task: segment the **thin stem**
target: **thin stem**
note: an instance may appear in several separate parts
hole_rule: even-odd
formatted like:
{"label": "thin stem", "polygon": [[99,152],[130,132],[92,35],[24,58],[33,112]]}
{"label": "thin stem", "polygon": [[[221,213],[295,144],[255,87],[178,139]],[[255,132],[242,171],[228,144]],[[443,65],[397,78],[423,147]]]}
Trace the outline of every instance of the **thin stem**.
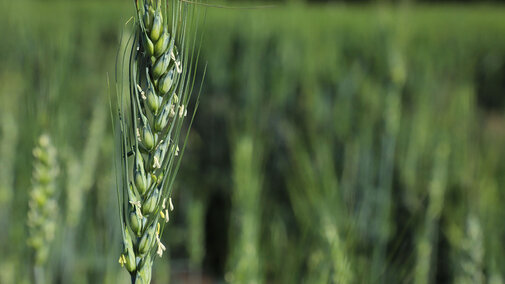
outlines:
{"label": "thin stem", "polygon": [[35,265],[34,268],[34,283],[37,284],[43,284],[45,283],[44,274],[44,269],[39,265]]}

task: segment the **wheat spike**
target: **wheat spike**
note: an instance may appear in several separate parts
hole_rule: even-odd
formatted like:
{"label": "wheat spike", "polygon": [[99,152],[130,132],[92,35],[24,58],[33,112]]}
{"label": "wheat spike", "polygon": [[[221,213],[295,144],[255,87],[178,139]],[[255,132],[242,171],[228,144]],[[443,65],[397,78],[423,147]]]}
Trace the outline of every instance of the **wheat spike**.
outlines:
{"label": "wheat spike", "polygon": [[33,186],[30,194],[28,218],[29,235],[28,244],[34,249],[35,255],[35,265],[40,267],[46,263],[48,256],[50,246],[54,238],[57,222],[58,207],[56,197],[56,189],[55,180],[59,171],[56,156],[56,150],[52,145],[49,136],[43,133],[38,140],[37,145],[33,151],[34,159],[33,178],[32,182]]}
{"label": "wheat spike", "polygon": [[129,96],[125,98],[119,95],[120,106],[119,111],[122,165],[121,196],[120,200],[124,250],[119,259],[119,263],[125,266],[131,275],[133,283],[149,283],[151,279],[151,272],[154,255],[162,256],[166,248],[161,239],[164,224],[169,220],[169,211],[164,205],[171,196],[172,188],[184,147],[179,155],[180,135],[186,115],[194,80],[190,79],[195,71],[192,63],[194,42],[190,44],[190,34],[197,34],[192,23],[193,7],[180,1],[153,0],[135,1],[137,14],[134,26],[135,31],[131,42],[128,61],[122,63],[128,67]]}

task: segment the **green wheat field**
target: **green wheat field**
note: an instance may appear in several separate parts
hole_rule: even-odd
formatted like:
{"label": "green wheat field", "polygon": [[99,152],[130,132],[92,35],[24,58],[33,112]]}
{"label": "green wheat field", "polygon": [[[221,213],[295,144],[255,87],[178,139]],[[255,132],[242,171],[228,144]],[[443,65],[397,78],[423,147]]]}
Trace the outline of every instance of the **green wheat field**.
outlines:
{"label": "green wheat field", "polygon": [[[173,191],[173,209],[161,240],[167,248],[162,258],[156,256],[152,271],[152,283],[505,283],[505,5],[377,5],[276,4],[255,9],[234,9],[259,4],[238,1],[212,7],[200,6],[200,55],[195,76],[195,88],[189,110],[192,114],[200,84],[202,93]],[[132,27],[127,22],[134,14],[133,1],[0,1],[0,283],[131,283],[129,273],[120,266],[123,243],[117,192],[116,156],[118,147],[114,106],[116,67],[119,51]]]}

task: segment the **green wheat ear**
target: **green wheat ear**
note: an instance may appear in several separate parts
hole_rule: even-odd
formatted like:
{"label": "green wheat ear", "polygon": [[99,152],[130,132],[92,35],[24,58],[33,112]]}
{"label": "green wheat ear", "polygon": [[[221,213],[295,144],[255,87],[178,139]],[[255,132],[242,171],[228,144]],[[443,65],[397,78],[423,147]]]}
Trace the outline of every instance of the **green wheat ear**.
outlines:
{"label": "green wheat ear", "polygon": [[[128,66],[128,86],[129,96],[123,96],[122,91],[118,92],[119,134],[119,141],[121,152],[121,172],[118,183],[118,194],[123,235],[123,251],[118,261],[130,272],[133,283],[150,283],[154,255],[162,256],[165,247],[161,241],[164,224],[169,221],[169,209],[173,210],[171,199],[171,193],[187,138],[182,141],[180,136],[187,114],[193,87],[198,54],[195,50],[197,27],[194,17],[194,6],[180,1],[161,0],[155,1],[135,1],[136,15],[134,23],[134,33],[128,42],[119,70],[124,66]],[[193,115],[188,127],[188,133],[199,101],[193,108]],[[118,89],[122,89],[120,80]]]}
{"label": "green wheat ear", "polygon": [[28,218],[29,236],[28,241],[28,245],[34,249],[35,255],[35,265],[39,267],[43,266],[47,260],[50,246],[54,238],[57,224],[57,219],[56,219],[58,208],[56,197],[56,188],[55,181],[59,171],[56,156],[56,150],[52,145],[48,135],[44,134],[38,139],[37,146],[33,149],[34,161],[32,187],[30,194]]}

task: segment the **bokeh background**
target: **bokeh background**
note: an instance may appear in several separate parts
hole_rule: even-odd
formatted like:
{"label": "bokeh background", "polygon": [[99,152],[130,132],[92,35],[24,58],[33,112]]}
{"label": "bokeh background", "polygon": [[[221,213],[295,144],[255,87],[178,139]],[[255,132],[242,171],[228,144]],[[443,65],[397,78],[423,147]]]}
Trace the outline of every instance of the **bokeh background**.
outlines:
{"label": "bokeh background", "polygon": [[[200,104],[174,192],[175,211],[163,237],[169,252],[155,262],[152,283],[505,283],[505,6],[500,2],[358,2],[300,1],[267,2],[210,2],[221,7],[208,7],[201,29],[204,34],[197,84],[208,64]],[[114,91],[115,61],[125,23],[133,13],[133,1],[0,1],[0,283],[32,283],[33,252],[27,245],[27,217],[29,194],[32,187],[33,148],[40,133],[49,133],[56,147],[60,170],[57,182],[58,224],[46,271],[47,283],[129,283],[128,273],[118,265],[121,243],[113,160],[115,146],[108,98]],[[244,8],[266,4],[276,6],[250,10]]]}

